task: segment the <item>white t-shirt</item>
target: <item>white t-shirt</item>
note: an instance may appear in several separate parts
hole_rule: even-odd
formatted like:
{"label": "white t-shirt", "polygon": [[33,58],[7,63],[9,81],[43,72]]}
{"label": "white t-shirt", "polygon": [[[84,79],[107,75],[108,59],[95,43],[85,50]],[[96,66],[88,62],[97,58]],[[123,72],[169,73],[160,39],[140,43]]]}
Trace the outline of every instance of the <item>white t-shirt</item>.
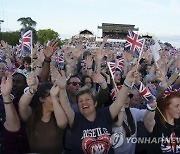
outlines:
{"label": "white t-shirt", "polygon": [[[115,154],[134,154],[135,152],[135,144],[136,146],[135,140],[132,139],[137,136],[137,122],[139,121],[143,121],[146,110],[142,109],[141,110],[136,108],[130,108],[131,113],[134,120],[135,126],[136,129],[134,134],[132,135],[130,136],[132,137],[125,138],[125,134],[126,134],[124,129],[121,125],[121,127],[114,127],[112,128],[112,132],[115,134],[116,138],[113,145]],[[123,144],[122,141],[122,136],[123,138]],[[119,140],[118,138],[119,136]],[[117,135],[118,134],[120,135]]]}

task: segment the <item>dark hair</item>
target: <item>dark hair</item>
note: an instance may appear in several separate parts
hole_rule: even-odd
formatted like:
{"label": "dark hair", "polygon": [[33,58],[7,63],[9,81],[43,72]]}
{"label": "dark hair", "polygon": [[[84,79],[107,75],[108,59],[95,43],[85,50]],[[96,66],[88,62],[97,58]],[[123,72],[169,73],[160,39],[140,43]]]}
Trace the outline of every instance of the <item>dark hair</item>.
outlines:
{"label": "dark hair", "polygon": [[47,97],[48,94],[49,96],[49,91],[52,87],[54,85],[50,82],[44,82],[46,83],[41,83],[38,87],[36,94],[36,97],[41,98],[39,97],[43,98]]}
{"label": "dark hair", "polygon": [[92,84],[91,89],[93,85],[93,81],[91,77],[87,75],[83,75],[85,76],[82,76],[82,86],[86,85],[85,84],[85,82],[86,78],[90,78]]}
{"label": "dark hair", "polygon": [[81,79],[79,75],[77,74],[73,74],[75,75],[70,76],[68,80],[67,79],[67,84],[69,84],[69,83],[71,79],[72,78],[76,78],[74,77],[79,78],[80,82],[81,80]]}
{"label": "dark hair", "polygon": [[97,93],[92,89],[86,86],[85,86],[79,89],[77,94],[76,97],[76,101],[78,104],[78,100],[81,95],[88,94],[91,96],[95,104],[97,101]]}
{"label": "dark hair", "polygon": [[[174,98],[180,98],[180,92],[178,91],[174,92],[173,91],[170,95],[163,98],[164,94],[164,92],[163,92],[158,96],[157,101],[157,106],[164,116],[165,116],[165,111],[171,103],[171,100]],[[161,123],[164,125],[165,125],[165,121],[162,116],[159,112],[158,110],[157,112],[160,118]]]}
{"label": "dark hair", "polygon": [[31,63],[31,57],[27,56],[23,58],[23,63],[26,62],[29,64]]}

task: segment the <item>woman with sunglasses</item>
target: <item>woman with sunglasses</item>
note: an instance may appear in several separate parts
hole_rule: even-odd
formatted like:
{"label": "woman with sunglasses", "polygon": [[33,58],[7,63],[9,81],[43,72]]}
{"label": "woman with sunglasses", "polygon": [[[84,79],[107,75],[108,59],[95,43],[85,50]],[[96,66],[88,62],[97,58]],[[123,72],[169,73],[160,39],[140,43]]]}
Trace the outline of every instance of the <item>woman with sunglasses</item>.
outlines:
{"label": "woman with sunglasses", "polygon": [[[38,80],[34,73],[32,73],[28,76],[27,80],[28,86],[24,91],[24,93],[21,98],[19,102],[19,110],[21,118],[26,122],[26,126],[27,134],[31,152],[40,153],[51,153],[55,154],[58,153],[58,154],[62,152],[62,148],[63,142],[62,144],[63,135],[64,131],[62,130],[66,127],[67,123],[67,119],[65,114],[59,102],[59,88],[54,82],[54,86],[52,83],[43,83],[38,86],[39,81]],[[35,107],[33,108],[30,106],[31,100]],[[37,88],[37,93],[36,91]]]}
{"label": "woman with sunglasses", "polygon": [[153,113],[151,117],[147,120],[145,126],[149,133],[150,133],[151,141],[155,141],[150,144],[148,144],[148,153],[150,154],[154,153],[155,154],[165,153],[169,154],[173,154],[180,153],[180,125],[179,121],[180,115],[180,88],[179,85],[177,89],[173,89],[172,87],[168,87],[162,94],[161,93],[157,99],[157,112],[152,111]]}
{"label": "woman with sunglasses", "polygon": [[61,94],[60,100],[62,107],[66,114],[68,119],[69,126],[70,126],[73,138],[72,153],[79,153],[77,154],[86,153],[113,153],[113,150],[110,143],[110,137],[112,133],[112,126],[113,120],[118,114],[125,101],[128,94],[129,88],[133,81],[136,76],[136,72],[137,71],[133,70],[128,73],[125,80],[125,84],[122,87],[121,91],[117,95],[116,101],[109,106],[101,109],[96,110],[97,100],[95,93],[91,89],[83,87],[78,93],[76,97],[77,102],[79,110],[79,113],[75,113],[71,107],[66,93],[66,79],[64,71],[63,71],[58,75],[57,82],[59,86],[60,90],[60,96]]}

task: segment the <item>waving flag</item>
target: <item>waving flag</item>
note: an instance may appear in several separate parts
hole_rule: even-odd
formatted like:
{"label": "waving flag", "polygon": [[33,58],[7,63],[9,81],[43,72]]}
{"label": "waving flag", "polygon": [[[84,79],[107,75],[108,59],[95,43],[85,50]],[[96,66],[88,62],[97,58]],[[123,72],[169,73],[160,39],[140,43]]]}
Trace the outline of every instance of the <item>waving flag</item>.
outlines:
{"label": "waving flag", "polygon": [[149,103],[153,102],[155,98],[153,96],[149,91],[148,88],[147,89],[141,81],[140,84],[137,86],[138,85],[134,85],[135,87],[139,92],[142,97]]}
{"label": "waving flag", "polygon": [[122,67],[124,66],[124,58],[121,56],[117,56],[115,63],[116,61],[116,69],[119,69],[117,70],[122,71]]}
{"label": "waving flag", "polygon": [[143,47],[144,41],[144,39],[137,34],[131,31],[127,31],[129,32],[129,35],[127,35],[125,46],[125,50],[132,51],[132,52],[136,52],[138,54],[140,53]]}
{"label": "waving flag", "polygon": [[33,31],[29,30],[22,33],[22,50],[24,55],[29,54],[30,54],[32,46],[32,32]]}
{"label": "waving flag", "polygon": [[116,99],[116,94],[122,87],[122,85],[118,85],[120,86],[117,86],[117,89],[115,88],[112,89],[110,95],[112,99],[112,101],[115,101]]}
{"label": "waving flag", "polygon": [[115,59],[115,63],[113,62],[107,62],[108,66],[109,69],[112,77],[114,80],[115,71],[117,70],[122,71],[122,67],[124,66],[124,58],[120,56],[117,56],[116,61]]}

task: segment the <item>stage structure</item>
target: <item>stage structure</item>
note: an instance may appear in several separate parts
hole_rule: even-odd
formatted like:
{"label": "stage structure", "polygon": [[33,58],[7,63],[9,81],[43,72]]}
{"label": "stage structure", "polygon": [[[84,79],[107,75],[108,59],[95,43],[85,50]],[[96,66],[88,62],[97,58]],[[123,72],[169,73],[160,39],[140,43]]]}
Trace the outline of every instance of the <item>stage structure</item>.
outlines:
{"label": "stage structure", "polygon": [[102,37],[107,36],[105,35],[109,35],[109,38],[112,39],[125,39],[128,33],[128,30],[134,31],[138,31],[139,29],[140,28],[135,28],[135,25],[123,24],[118,24],[106,23],[102,23],[102,26],[98,26],[98,29],[102,29]]}

